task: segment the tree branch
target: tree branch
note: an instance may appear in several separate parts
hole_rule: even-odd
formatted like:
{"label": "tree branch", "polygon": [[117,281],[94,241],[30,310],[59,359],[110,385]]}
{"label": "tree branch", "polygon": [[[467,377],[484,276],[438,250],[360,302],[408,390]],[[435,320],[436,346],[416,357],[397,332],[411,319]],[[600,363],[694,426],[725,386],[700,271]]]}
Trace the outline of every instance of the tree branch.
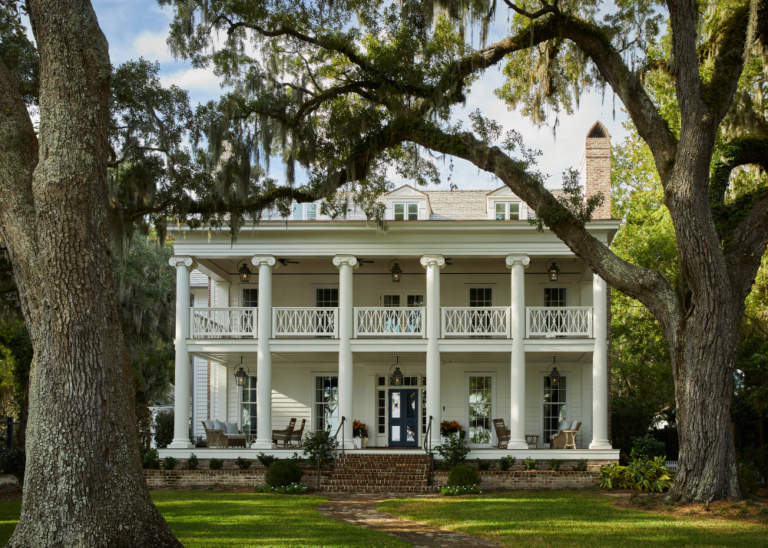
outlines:
{"label": "tree branch", "polygon": [[737,167],[750,164],[759,166],[768,173],[768,138],[749,136],[733,139],[723,147],[721,152],[713,164],[710,177],[709,190],[710,203],[715,207],[724,205],[725,195],[728,189],[731,172]]}
{"label": "tree branch", "polygon": [[768,243],[768,195],[765,195],[754,203],[746,218],[731,233],[730,244],[724,250],[725,259],[729,267],[728,271],[731,278],[731,282],[740,299],[745,299],[752,289],[755,277]]}

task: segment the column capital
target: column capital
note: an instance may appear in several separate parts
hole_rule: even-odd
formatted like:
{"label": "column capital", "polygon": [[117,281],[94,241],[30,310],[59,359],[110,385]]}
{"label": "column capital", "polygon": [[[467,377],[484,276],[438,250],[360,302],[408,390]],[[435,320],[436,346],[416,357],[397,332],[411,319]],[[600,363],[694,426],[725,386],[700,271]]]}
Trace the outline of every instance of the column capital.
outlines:
{"label": "column capital", "polygon": [[361,265],[354,255],[335,255],[332,260],[333,264],[338,268],[340,268],[345,265],[351,266],[356,269]]}
{"label": "column capital", "polygon": [[443,256],[438,254],[431,254],[427,255],[423,255],[420,260],[420,263],[424,269],[428,268],[430,265],[437,266],[441,269],[445,267],[446,262]]}
{"label": "column capital", "polygon": [[524,254],[511,254],[506,257],[505,262],[508,268],[512,268],[515,264],[521,264],[526,269],[530,263],[530,259],[528,255]]}
{"label": "column capital", "polygon": [[172,256],[169,260],[169,264],[174,267],[184,266],[193,269],[197,267],[197,264],[192,257],[186,256]]}
{"label": "column capital", "polygon": [[263,266],[268,266],[278,268],[279,264],[274,256],[253,256],[251,259],[252,264],[258,267]]}

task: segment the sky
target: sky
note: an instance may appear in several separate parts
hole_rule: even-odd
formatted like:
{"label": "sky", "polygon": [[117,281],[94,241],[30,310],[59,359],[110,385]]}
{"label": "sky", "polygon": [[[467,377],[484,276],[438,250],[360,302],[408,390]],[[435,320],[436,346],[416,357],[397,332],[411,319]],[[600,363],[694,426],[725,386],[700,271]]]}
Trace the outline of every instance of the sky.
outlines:
{"label": "sky", "polygon": [[[463,120],[466,128],[469,124],[468,114],[479,108],[483,115],[500,123],[505,130],[515,129],[522,135],[526,147],[541,150],[543,154],[539,161],[539,171],[550,176],[546,184],[550,188],[560,187],[562,171],[570,167],[579,168],[587,131],[597,119],[607,127],[614,143],[622,141],[627,134],[622,125],[626,120],[626,115],[617,103],[615,110],[611,91],[606,91],[605,97],[599,92],[582,94],[579,108],[571,117],[561,113],[555,138],[549,125],[538,128],[518,112],[510,112],[504,103],[493,94],[503,83],[503,76],[500,70],[490,69],[472,87],[466,106],[454,108],[454,121]],[[109,42],[111,62],[115,65],[140,57],[160,63],[163,85],[176,85],[189,91],[193,105],[217,99],[223,93],[218,80],[211,69],[194,69],[189,61],[173,60],[166,43],[173,11],[168,7],[162,7],[154,0],[92,0],[101,27]],[[494,189],[502,185],[498,180],[464,160],[454,159],[453,181],[461,189]],[[489,43],[502,38],[507,27],[506,15],[499,15],[491,29]],[[441,177],[440,189],[448,189],[448,159],[436,161]],[[283,175],[278,162],[272,162],[270,176],[280,180]]]}

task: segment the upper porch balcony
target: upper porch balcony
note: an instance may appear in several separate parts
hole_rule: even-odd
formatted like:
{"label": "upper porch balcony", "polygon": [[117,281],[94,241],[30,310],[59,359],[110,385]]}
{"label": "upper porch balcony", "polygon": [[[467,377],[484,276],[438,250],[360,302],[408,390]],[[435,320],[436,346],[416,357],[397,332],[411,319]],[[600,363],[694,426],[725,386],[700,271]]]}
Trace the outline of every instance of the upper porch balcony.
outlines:
{"label": "upper porch balcony", "polygon": [[[354,338],[426,338],[427,307],[354,307]],[[511,307],[441,307],[437,321],[441,322],[441,337],[447,339],[478,338],[511,339]],[[525,307],[526,338],[593,338],[593,306],[565,306],[561,307]],[[234,307],[222,308],[194,307],[190,310],[190,335],[191,339],[212,338],[256,338],[258,330],[258,309],[253,307]],[[339,307],[272,307],[272,338],[338,338]]]}

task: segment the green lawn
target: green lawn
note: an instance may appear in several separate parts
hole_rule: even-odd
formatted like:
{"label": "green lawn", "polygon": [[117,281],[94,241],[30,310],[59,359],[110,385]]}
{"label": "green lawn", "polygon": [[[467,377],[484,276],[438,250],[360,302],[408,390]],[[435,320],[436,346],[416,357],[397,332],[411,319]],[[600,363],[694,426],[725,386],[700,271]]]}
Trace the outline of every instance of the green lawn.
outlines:
{"label": "green lawn", "polygon": [[429,499],[389,500],[379,505],[379,510],[405,518],[450,530],[474,535],[514,548],[551,546],[564,547],[622,547],[641,548],[645,546],[662,547],[742,547],[755,548],[768,546],[768,526],[704,517],[674,516],[615,507],[612,499],[585,492],[556,492],[527,492],[482,496]]}
{"label": "green lawn", "polygon": [[[383,547],[402,548],[410,545],[388,535],[364,528],[343,523],[321,515],[315,510],[325,499],[307,496],[273,495],[250,493],[199,492],[192,491],[173,492],[152,492],[152,498],[178,538],[188,548],[255,547],[307,547],[312,546],[333,547]],[[20,509],[20,502],[0,502],[0,546],[4,545],[12,533],[18,520]]]}

